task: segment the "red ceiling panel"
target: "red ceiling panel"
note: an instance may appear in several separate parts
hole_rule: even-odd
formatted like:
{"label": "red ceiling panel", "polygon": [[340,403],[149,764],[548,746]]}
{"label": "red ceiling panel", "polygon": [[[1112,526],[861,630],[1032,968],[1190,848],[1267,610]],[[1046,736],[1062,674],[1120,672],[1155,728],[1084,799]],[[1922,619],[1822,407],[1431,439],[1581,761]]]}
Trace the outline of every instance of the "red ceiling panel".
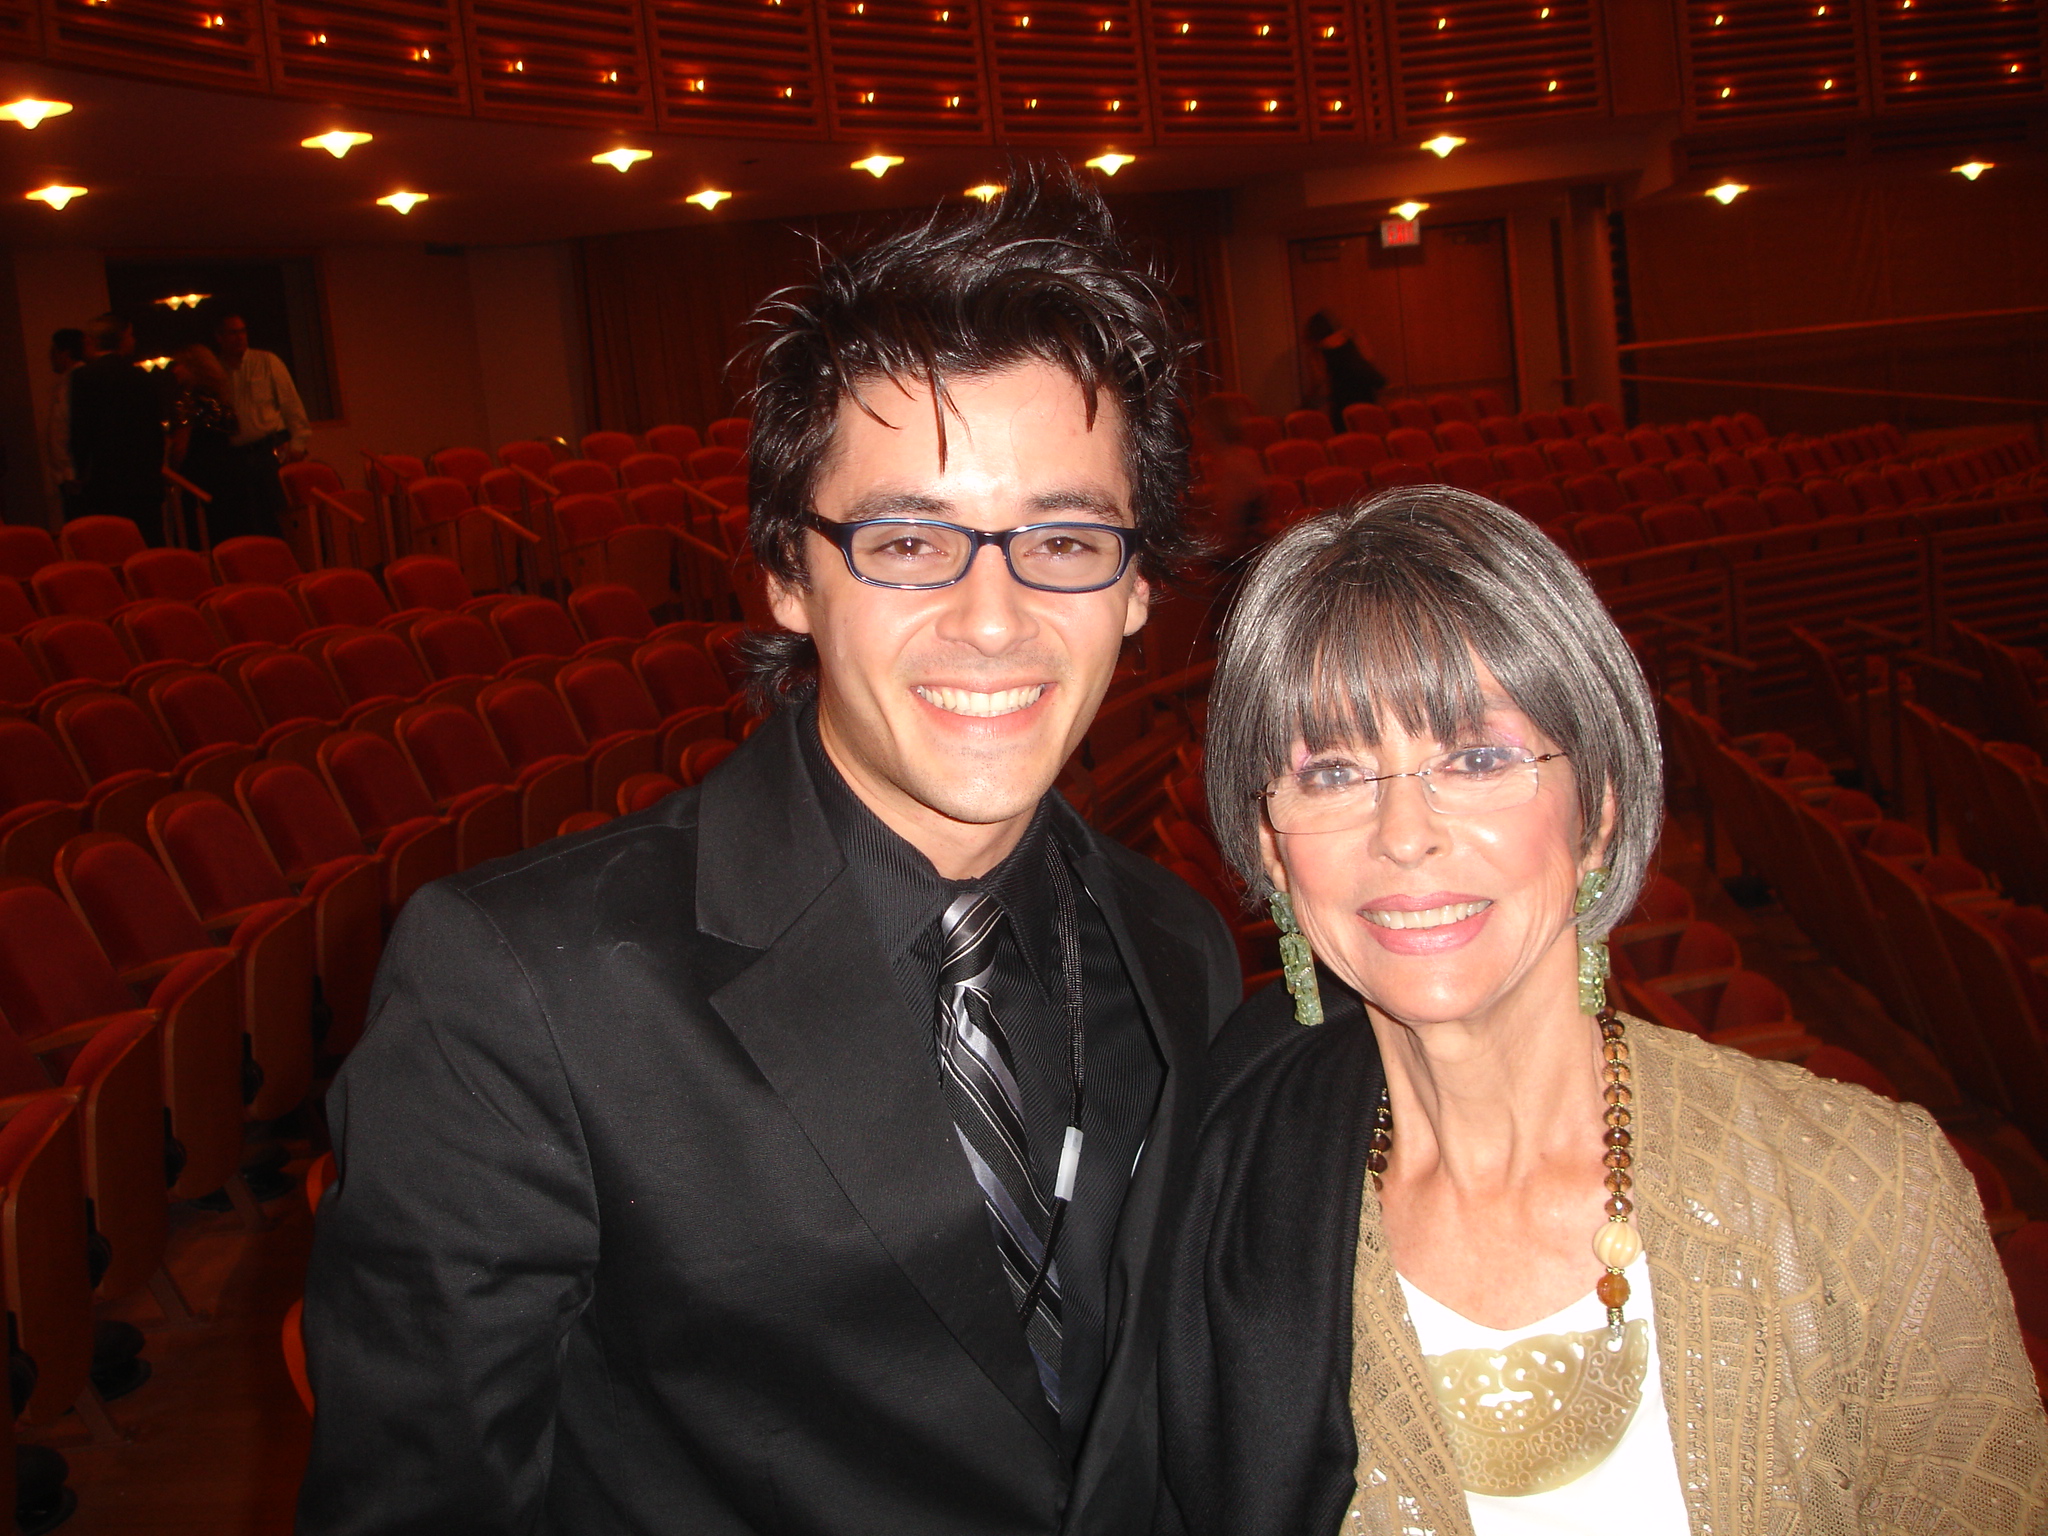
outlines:
{"label": "red ceiling panel", "polygon": [[473,96],[479,116],[616,126],[652,124],[654,113],[641,9],[636,0],[465,0],[465,19]]}
{"label": "red ceiling panel", "polygon": [[268,0],[271,77],[280,93],[383,107],[467,112],[469,99],[459,23],[452,0]]}
{"label": "red ceiling panel", "polygon": [[679,131],[785,137],[820,137],[825,126],[814,0],[646,0],[658,110],[662,126]]}
{"label": "red ceiling panel", "polygon": [[1928,105],[1983,107],[2002,101],[2037,98],[2044,93],[2043,47],[2048,47],[2048,10],[2036,0],[1947,0],[1907,5],[1898,0],[1881,0],[1872,6],[1875,38],[1874,91],[1881,106],[1894,109]]}
{"label": "red ceiling panel", "polygon": [[39,7],[35,0],[0,0],[0,54],[17,55],[31,55],[42,52]]}
{"label": "red ceiling panel", "polygon": [[119,0],[46,0],[42,23],[48,56],[55,61],[170,79],[187,84],[262,88],[268,83],[262,15],[256,4],[225,0]]}
{"label": "red ceiling panel", "polygon": [[1688,119],[1695,124],[1835,116],[1863,111],[1868,104],[1858,10],[1864,0],[1691,0],[1686,0],[1684,63]]}
{"label": "red ceiling panel", "polygon": [[1157,127],[1161,142],[1301,138],[1307,135],[1311,108],[1300,48],[1301,9],[1287,0],[1156,0],[1149,12],[1153,66],[1158,90]]}
{"label": "red ceiling panel", "polygon": [[1120,149],[1151,140],[1153,104],[1145,70],[1141,12],[1135,0],[993,0],[985,14],[999,134],[1009,141],[1057,140]]}
{"label": "red ceiling panel", "polygon": [[[1600,19],[1596,0],[1544,4],[1539,0],[1390,0],[1387,19],[1391,73],[1397,82],[1396,113],[1399,130],[1447,128],[1478,121],[1579,115],[1606,111],[1607,95]],[[1645,0],[1617,0],[1627,5]]]}
{"label": "red ceiling panel", "polygon": [[1308,85],[1308,109],[1312,131],[1318,137],[1383,139],[1387,133],[1383,56],[1378,0],[1305,0],[1302,26]]}
{"label": "red ceiling panel", "polygon": [[929,139],[970,140],[988,137],[990,121],[980,28],[975,8],[961,0],[825,0],[821,13],[830,88],[827,105],[834,134],[852,141]]}

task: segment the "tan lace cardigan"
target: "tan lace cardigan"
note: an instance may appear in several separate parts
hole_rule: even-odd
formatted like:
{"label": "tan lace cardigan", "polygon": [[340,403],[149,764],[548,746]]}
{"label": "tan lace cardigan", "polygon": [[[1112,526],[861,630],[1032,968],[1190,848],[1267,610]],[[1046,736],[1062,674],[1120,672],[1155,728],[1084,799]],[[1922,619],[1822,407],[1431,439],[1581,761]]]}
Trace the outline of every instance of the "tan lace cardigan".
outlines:
{"label": "tan lace cardigan", "polygon": [[[1656,1337],[1665,1401],[1693,1536],[2048,1533],[2048,1428],[1974,1184],[1926,1111],[1634,1020],[1637,1216],[1651,1271]],[[1352,1412],[1359,1450],[1358,1485],[1343,1532],[1471,1534],[1470,1518],[1367,1181],[1355,1274]]]}

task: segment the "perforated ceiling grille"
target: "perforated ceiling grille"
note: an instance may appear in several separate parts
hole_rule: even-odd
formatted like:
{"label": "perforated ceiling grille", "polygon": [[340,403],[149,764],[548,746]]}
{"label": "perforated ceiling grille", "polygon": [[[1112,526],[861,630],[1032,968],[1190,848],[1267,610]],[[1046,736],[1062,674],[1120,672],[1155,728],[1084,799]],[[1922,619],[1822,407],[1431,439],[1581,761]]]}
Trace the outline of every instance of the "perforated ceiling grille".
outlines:
{"label": "perforated ceiling grille", "polygon": [[458,20],[450,0],[270,0],[272,77],[282,93],[382,106],[466,112],[469,102]]}
{"label": "perforated ceiling grille", "polygon": [[1306,112],[1313,130],[1318,137],[1384,136],[1385,125],[1378,82],[1379,43],[1376,8],[1370,1],[1362,6],[1334,0],[1309,0],[1302,10],[1302,42],[1307,82]]}
{"label": "perforated ceiling grille", "polygon": [[2044,8],[2034,0],[1927,0],[1909,7],[1892,0],[1876,6],[1876,88],[1881,103],[1890,107],[1939,104],[1980,106],[1997,101],[2041,96],[2043,88]]}
{"label": "perforated ceiling grille", "polygon": [[572,7],[546,0],[466,0],[465,15],[473,89],[479,115],[612,125],[652,123],[653,109],[641,11],[635,0],[580,0]]}
{"label": "perforated ceiling grille", "polygon": [[877,134],[900,138],[971,138],[986,135],[989,122],[979,26],[973,8],[946,0],[828,0],[822,13],[828,64],[830,119],[837,134],[851,138]]}
{"label": "perforated ceiling grille", "polygon": [[1144,70],[1140,12],[1134,0],[1082,3],[1078,0],[999,0],[988,8],[986,20],[1000,134],[1017,140],[1078,140],[1082,145],[1123,148],[1149,140],[1154,106]]}
{"label": "perforated ceiling grille", "polygon": [[201,84],[263,87],[267,82],[262,13],[256,4],[217,0],[182,3],[165,0],[50,0],[46,14],[46,48],[51,59]]}
{"label": "perforated ceiling grille", "polygon": [[754,135],[815,137],[824,127],[814,13],[808,0],[647,0],[658,109],[662,124],[679,130]]}
{"label": "perforated ceiling grille", "polygon": [[1547,4],[1529,0],[1391,0],[1389,19],[1391,65],[1400,84],[1397,104],[1400,126],[1407,130],[1447,127],[1478,121],[1581,114],[1604,109],[1606,94],[1598,12],[1591,0]]}
{"label": "perforated ceiling grille", "polygon": [[1856,9],[1843,0],[1687,0],[1685,44],[1689,117],[1699,123],[1822,116],[1858,111],[1866,104]]}
{"label": "perforated ceiling grille", "polygon": [[1157,122],[1162,141],[1228,138],[1305,137],[1309,105],[1299,49],[1300,9],[1289,3],[1245,4],[1240,0],[1169,0],[1152,8],[1153,50],[1160,94]]}

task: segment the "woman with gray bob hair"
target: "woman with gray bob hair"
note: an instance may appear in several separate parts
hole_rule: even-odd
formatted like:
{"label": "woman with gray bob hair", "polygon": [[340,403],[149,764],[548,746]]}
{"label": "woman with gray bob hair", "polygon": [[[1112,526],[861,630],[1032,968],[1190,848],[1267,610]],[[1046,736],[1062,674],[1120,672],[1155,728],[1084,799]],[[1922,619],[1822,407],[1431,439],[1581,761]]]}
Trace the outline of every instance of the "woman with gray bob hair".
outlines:
{"label": "woman with gray bob hair", "polygon": [[1259,555],[1223,631],[1204,765],[1219,845],[1275,916],[1285,978],[1247,1001],[1216,1042],[1194,1188],[1178,1241],[1161,1367],[1163,1489],[1155,1532],[1207,1536],[1436,1532],[1475,1536],[2048,1531],[2048,1429],[1974,1183],[1925,1111],[1615,1013],[1606,1000],[1606,933],[1631,910],[1649,872],[1664,811],[1653,701],[1625,641],[1578,568],[1521,517],[1478,496],[1432,485],[1403,489],[1298,522]]}

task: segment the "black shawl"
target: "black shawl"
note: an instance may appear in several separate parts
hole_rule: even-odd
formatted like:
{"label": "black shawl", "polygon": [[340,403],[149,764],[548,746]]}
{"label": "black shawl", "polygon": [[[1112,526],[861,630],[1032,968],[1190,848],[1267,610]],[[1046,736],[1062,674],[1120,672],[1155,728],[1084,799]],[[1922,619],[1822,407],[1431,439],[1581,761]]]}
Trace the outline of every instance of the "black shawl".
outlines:
{"label": "black shawl", "polygon": [[1372,1111],[1385,1079],[1377,1045],[1356,994],[1319,969],[1326,1023],[1311,1030],[1296,1025],[1285,986],[1275,983],[1241,1005],[1218,1037],[1211,1054],[1211,1098],[1197,1155],[1195,1182],[1176,1249],[1161,1364],[1164,1493],[1157,1532],[1190,1536],[1334,1536],[1353,1494],[1356,1448],[1349,1409],[1352,1283]]}

